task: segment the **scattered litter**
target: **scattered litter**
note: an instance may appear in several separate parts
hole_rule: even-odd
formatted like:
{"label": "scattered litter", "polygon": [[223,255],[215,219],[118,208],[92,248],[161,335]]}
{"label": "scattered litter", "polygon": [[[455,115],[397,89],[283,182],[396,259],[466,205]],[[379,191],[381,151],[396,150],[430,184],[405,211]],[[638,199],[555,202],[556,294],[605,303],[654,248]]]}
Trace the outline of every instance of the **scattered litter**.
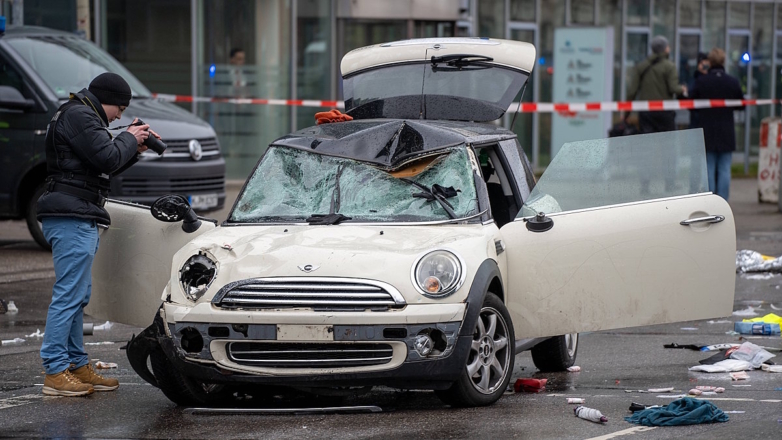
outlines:
{"label": "scattered litter", "polygon": [[753,307],[749,305],[746,309],[735,311],[731,314],[737,316],[756,316],[759,314],[755,312]]}
{"label": "scattered litter", "polygon": [[778,387],[778,388],[773,389],[776,391],[782,391],[782,387]]}
{"label": "scattered litter", "polygon": [[30,338],[40,338],[44,336],[44,333],[41,332],[40,329],[37,329],[36,332],[33,333],[25,336],[25,337]]}
{"label": "scattered litter", "polygon": [[749,384],[738,384],[734,385],[731,386],[735,387],[750,387],[753,385]]}
{"label": "scattered litter", "polygon": [[735,359],[727,359],[711,365],[699,365],[689,368],[689,371],[697,371],[709,373],[718,373],[742,371],[752,369],[752,365],[747,361]]}
{"label": "scattered litter", "polygon": [[7,314],[14,314],[18,313],[19,310],[18,309],[14,302],[15,301],[8,301],[7,306]]}
{"label": "scattered litter", "polygon": [[18,338],[13,338],[15,339],[7,340],[2,340],[0,344],[0,345],[5,346],[20,345],[24,343],[26,339]]}
{"label": "scattered litter", "polygon": [[103,324],[99,324],[101,325],[94,326],[94,330],[98,331],[109,330],[112,328],[113,324],[112,322],[108,321],[107,321]]}
{"label": "scattered litter", "polygon": [[750,363],[754,369],[760,368],[761,364],[775,356],[762,348],[750,342],[745,342],[736,350],[730,354],[731,359],[746,361]]}
{"label": "scattered litter", "polygon": [[744,371],[740,371],[738,372],[734,372],[730,373],[730,377],[734,380],[749,380],[749,375]]}
{"label": "scattered litter", "polygon": [[649,388],[647,392],[652,393],[663,393],[670,392],[674,390],[674,387],[666,387],[662,388]]}
{"label": "scattered litter", "polygon": [[646,405],[633,402],[631,402],[631,404],[628,410],[634,413],[636,413],[635,412],[650,408],[661,408],[661,405]]}
{"label": "scattered litter", "polygon": [[682,327],[681,330],[688,331],[696,331],[699,329],[695,327]]}
{"label": "scattered litter", "polygon": [[735,411],[722,411],[726,414],[743,414],[746,412],[744,411],[737,411],[733,410]]}
{"label": "scattered litter", "polygon": [[722,344],[715,344],[701,347],[699,351],[716,351],[725,349],[729,349],[735,347],[737,347],[741,344],[733,343],[724,343]]}
{"label": "scattered litter", "polygon": [[755,318],[749,319],[745,319],[744,322],[752,322],[773,323],[782,324],[782,317],[774,313],[770,313],[762,317]]}
{"label": "scattered litter", "polygon": [[514,387],[514,392],[529,392],[536,393],[544,390],[547,382],[547,379],[520,378],[515,382]]}
{"label": "scattered litter", "polygon": [[776,323],[756,322],[748,322],[734,322],[734,331],[740,334],[759,335],[780,335],[780,324]]}
{"label": "scattered litter", "polygon": [[773,278],[778,275],[774,274],[754,274],[750,275],[743,275],[743,278],[751,280],[767,280]]}
{"label": "scattered litter", "polygon": [[737,272],[745,273],[750,272],[782,272],[782,258],[778,258],[767,256],[751,250],[739,250],[736,255],[736,268]]}
{"label": "scattered litter", "polygon": [[99,361],[95,363],[95,369],[115,369],[119,366],[115,363],[105,362]]}
{"label": "scattered litter", "polygon": [[729,418],[724,412],[710,402],[686,397],[674,401],[664,407],[650,408],[635,412],[633,415],[625,417],[625,420],[632,423],[648,426],[673,426],[720,422],[726,422]]}
{"label": "scattered litter", "polygon": [[711,320],[707,322],[709,323],[707,324],[720,324],[727,323],[731,323],[734,321],[726,320],[720,320],[714,321],[716,320]]}
{"label": "scattered litter", "polygon": [[86,345],[93,346],[102,345],[112,345],[115,343],[111,341],[105,341],[103,342],[88,342],[83,344]]}
{"label": "scattered litter", "polygon": [[[782,307],[777,307],[773,304],[770,304],[770,307],[774,310],[782,310]],[[780,286],[778,285],[777,284],[776,289],[780,289]]]}
{"label": "scattered litter", "polygon": [[570,404],[581,404],[585,403],[585,399],[581,398],[567,398],[567,403]]}
{"label": "scattered litter", "polygon": [[703,391],[713,391],[717,393],[720,393],[725,391],[725,389],[721,387],[709,386],[698,386],[694,387],[698,390]]}
{"label": "scattered litter", "polygon": [[570,366],[572,367],[568,367],[567,370],[569,372],[579,372],[581,371],[581,367],[579,366]]}
{"label": "scattered litter", "polygon": [[704,393],[703,392],[703,391],[696,389],[692,389],[688,391],[688,395],[699,396]]}
{"label": "scattered litter", "polygon": [[574,408],[574,412],[575,416],[583,419],[591,421],[597,423],[605,423],[608,421],[607,417],[602,414],[599,410],[582,406],[577,406],[579,407]]}
{"label": "scattered litter", "polygon": [[729,331],[724,334],[731,336],[738,336],[741,334],[735,331]]}
{"label": "scattered litter", "polygon": [[765,371],[772,373],[782,373],[782,365],[776,365],[762,364],[761,367],[762,370]]}

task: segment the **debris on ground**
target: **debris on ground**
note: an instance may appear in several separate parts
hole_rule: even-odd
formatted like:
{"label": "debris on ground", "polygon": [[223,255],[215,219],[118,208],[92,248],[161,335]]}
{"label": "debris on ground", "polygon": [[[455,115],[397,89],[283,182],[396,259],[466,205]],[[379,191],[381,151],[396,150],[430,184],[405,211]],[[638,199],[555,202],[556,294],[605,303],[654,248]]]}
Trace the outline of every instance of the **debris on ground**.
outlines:
{"label": "debris on ground", "polygon": [[102,342],[87,342],[83,344],[86,345],[93,346],[102,345],[112,345],[115,343],[111,341],[104,341]]}
{"label": "debris on ground", "polygon": [[514,387],[514,392],[527,392],[536,393],[544,390],[547,382],[547,379],[520,378],[515,382]]}
{"label": "debris on ground", "polygon": [[756,316],[759,314],[754,311],[755,309],[751,306],[747,306],[747,308],[745,309],[732,312],[733,317],[734,316]]}
{"label": "debris on ground", "polygon": [[736,271],[740,273],[756,272],[782,272],[782,258],[778,258],[770,256],[764,255],[758,252],[750,250],[739,250],[736,254]]}
{"label": "debris on ground", "polygon": [[585,403],[585,399],[581,398],[567,398],[567,403],[570,404],[581,404]]}
{"label": "debris on ground", "polygon": [[695,389],[703,391],[713,391],[717,393],[723,393],[726,389],[722,387],[708,386],[696,386]]}
{"label": "debris on ground", "polygon": [[605,423],[608,421],[607,417],[602,414],[599,410],[583,406],[579,406],[574,408],[574,412],[575,416],[583,419],[591,421],[597,423]]}
{"label": "debris on ground", "polygon": [[94,330],[98,331],[109,330],[112,328],[113,324],[112,322],[108,321],[107,321],[103,324],[99,324],[101,325],[94,326]]}
{"label": "debris on ground", "polygon": [[634,413],[645,409],[654,408],[660,408],[663,406],[659,405],[646,405],[633,402],[631,402],[631,404],[629,408],[629,411]]}
{"label": "debris on ground", "polygon": [[25,336],[25,337],[30,338],[34,337],[35,338],[40,338],[44,336],[44,333],[41,332],[40,329],[37,329],[36,332],[33,333]]}
{"label": "debris on ground", "polygon": [[568,367],[567,370],[569,372],[579,372],[581,371],[581,367],[579,366],[570,366],[572,367]]}
{"label": "debris on ground", "polygon": [[689,368],[689,371],[697,371],[709,373],[719,373],[743,371],[753,369],[751,364],[747,361],[734,359],[728,359],[709,365],[709,364],[693,366]]}
{"label": "debris on ground", "polygon": [[750,342],[744,342],[741,346],[729,355],[733,359],[746,361],[750,363],[754,369],[760,368],[763,363],[775,356],[759,346]]}
{"label": "debris on ground", "polygon": [[13,338],[15,339],[7,340],[1,340],[0,345],[5,346],[20,345],[24,343],[25,343],[25,339],[19,338]]}
{"label": "debris on ground", "polygon": [[734,322],[734,332],[738,334],[757,335],[780,335],[780,324],[776,323],[754,322]]}
{"label": "debris on ground", "polygon": [[8,301],[6,308],[7,309],[6,313],[9,314],[14,314],[18,313],[19,310],[18,309],[14,302],[15,301]]}
{"label": "debris on ground", "polygon": [[749,375],[745,372],[747,371],[741,371],[737,372],[733,372],[729,374],[732,380],[737,380],[735,381],[742,380],[749,380]]}
{"label": "debris on ground", "polygon": [[689,395],[695,396],[699,396],[704,393],[703,392],[703,391],[696,389],[690,389],[688,392]]}
{"label": "debris on ground", "polygon": [[631,423],[648,426],[675,426],[701,424],[705,423],[726,422],[729,418],[724,412],[707,400],[700,400],[687,397],[683,397],[670,403],[666,407],[649,408],[635,412],[633,415],[625,417],[625,420]]}
{"label": "debris on ground", "polygon": [[774,373],[782,373],[782,365],[776,365],[762,364],[761,367],[762,370],[767,372]]}
{"label": "debris on ground", "polygon": [[114,369],[118,368],[118,364],[114,363],[99,361],[95,363],[95,369]]}
{"label": "debris on ground", "polygon": [[625,390],[626,393],[656,393],[654,394],[665,393],[673,392],[675,391],[674,387],[664,387],[662,388],[650,388],[646,390]]}

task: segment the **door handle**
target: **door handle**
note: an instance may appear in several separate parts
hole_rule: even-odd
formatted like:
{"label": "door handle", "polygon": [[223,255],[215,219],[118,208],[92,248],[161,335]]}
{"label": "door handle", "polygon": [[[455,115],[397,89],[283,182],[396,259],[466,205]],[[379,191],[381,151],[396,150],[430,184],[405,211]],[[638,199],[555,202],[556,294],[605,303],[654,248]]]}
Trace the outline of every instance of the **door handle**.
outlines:
{"label": "door handle", "polygon": [[679,225],[688,226],[697,223],[718,223],[724,221],[725,217],[721,215],[713,215],[709,216],[694,218],[681,221]]}

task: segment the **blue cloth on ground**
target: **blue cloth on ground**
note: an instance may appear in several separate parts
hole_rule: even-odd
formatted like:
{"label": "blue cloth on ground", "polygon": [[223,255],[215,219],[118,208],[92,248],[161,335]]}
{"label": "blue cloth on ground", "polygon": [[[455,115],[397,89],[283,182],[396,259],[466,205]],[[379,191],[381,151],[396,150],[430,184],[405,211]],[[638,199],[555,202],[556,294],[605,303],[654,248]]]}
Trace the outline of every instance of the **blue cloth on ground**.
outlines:
{"label": "blue cloth on ground", "polygon": [[723,411],[708,401],[685,397],[674,401],[665,407],[651,408],[636,412],[631,416],[625,417],[625,420],[629,422],[647,426],[671,426],[688,425],[721,422],[726,422],[730,418]]}

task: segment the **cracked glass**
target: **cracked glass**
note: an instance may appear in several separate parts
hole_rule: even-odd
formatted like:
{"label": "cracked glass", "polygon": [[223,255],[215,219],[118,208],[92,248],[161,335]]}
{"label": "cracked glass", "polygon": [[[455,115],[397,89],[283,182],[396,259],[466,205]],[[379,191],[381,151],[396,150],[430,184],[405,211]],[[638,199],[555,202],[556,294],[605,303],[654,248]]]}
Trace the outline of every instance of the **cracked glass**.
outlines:
{"label": "cracked glass", "polygon": [[[242,223],[285,222],[303,222],[313,214],[330,214],[335,196],[335,183],[339,180],[339,208],[333,212],[352,218],[346,222],[412,222],[449,220],[449,215],[438,202],[415,196],[421,189],[365,162],[313,153],[294,148],[271,146],[240,196],[228,221]],[[430,188],[436,184],[458,190],[457,195],[446,199],[452,206],[458,219],[479,214],[474,172],[466,146],[441,151],[421,165],[416,174],[409,170],[405,178]],[[343,171],[337,180],[337,173],[341,167]]]}
{"label": "cracked glass", "polygon": [[534,216],[536,212],[551,213],[562,212],[695,194],[708,192],[705,149],[702,129],[685,130],[573,142],[564,144],[537,183],[517,217]]}

